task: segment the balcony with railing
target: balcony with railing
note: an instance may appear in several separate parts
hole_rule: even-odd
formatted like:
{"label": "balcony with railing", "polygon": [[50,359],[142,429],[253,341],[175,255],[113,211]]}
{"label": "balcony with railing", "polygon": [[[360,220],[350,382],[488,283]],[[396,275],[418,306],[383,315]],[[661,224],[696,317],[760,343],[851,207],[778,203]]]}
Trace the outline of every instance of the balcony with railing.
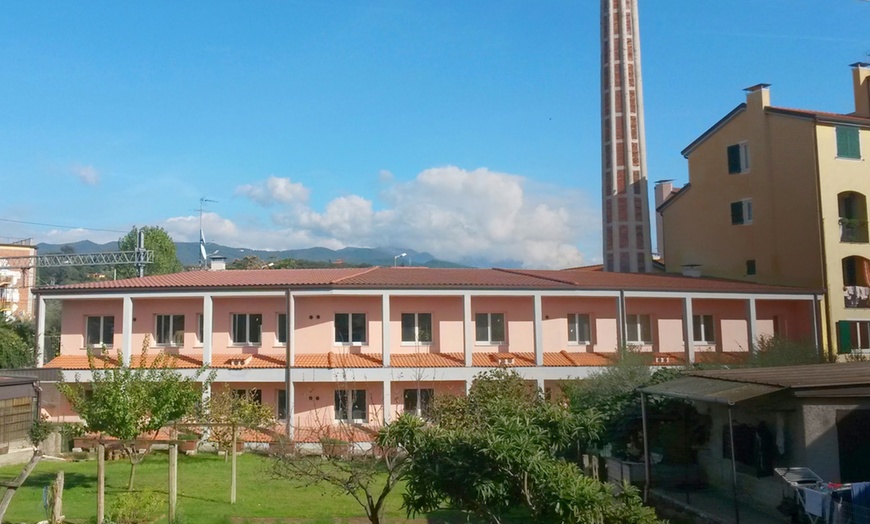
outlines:
{"label": "balcony with railing", "polygon": [[863,194],[851,191],[838,194],[838,201],[840,236],[840,242],[847,243],[866,243],[870,242],[870,234],[868,234],[868,223],[866,198]]}
{"label": "balcony with railing", "polygon": [[870,260],[859,256],[850,256],[842,259],[844,300],[846,308],[870,308]]}

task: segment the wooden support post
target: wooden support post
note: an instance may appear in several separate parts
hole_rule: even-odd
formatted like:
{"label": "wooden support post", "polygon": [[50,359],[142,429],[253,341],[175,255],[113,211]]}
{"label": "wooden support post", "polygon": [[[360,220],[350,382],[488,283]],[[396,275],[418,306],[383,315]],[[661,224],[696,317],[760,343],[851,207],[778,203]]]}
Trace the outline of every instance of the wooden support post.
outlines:
{"label": "wooden support post", "polygon": [[176,517],[177,493],[178,443],[171,443],[169,447],[169,511],[168,516],[169,524],[174,524]]}
{"label": "wooden support post", "polygon": [[235,504],[236,500],[236,478],[237,470],[236,433],[235,428],[233,428],[233,435],[231,449],[232,456],[231,457],[231,468],[232,472],[231,489],[230,499],[231,504]]}
{"label": "wooden support post", "polygon": [[97,493],[97,524],[103,524],[105,512],[105,445],[101,442],[97,447],[97,474],[98,478]]}
{"label": "wooden support post", "polygon": [[64,520],[62,505],[62,501],[64,485],[64,471],[58,471],[53,490],[53,495],[51,517],[51,524],[62,524]]}

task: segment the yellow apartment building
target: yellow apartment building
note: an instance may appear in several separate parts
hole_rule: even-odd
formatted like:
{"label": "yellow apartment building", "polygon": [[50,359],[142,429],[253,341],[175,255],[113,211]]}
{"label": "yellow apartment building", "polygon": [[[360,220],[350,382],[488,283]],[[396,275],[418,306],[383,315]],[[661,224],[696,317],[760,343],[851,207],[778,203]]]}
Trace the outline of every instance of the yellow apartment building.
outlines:
{"label": "yellow apartment building", "polygon": [[[760,84],[747,89],[747,98],[682,151],[689,164],[689,182],[679,189],[664,181],[656,189],[656,204],[660,228],[659,247],[667,272],[684,272],[767,283],[826,290],[817,312],[822,316],[822,344],[839,355],[857,350],[870,350],[870,236],[868,232],[868,200],[870,184],[870,63],[852,64],[855,112],[844,114],[771,106],[769,85]],[[785,334],[794,329],[782,321],[774,329]]]}

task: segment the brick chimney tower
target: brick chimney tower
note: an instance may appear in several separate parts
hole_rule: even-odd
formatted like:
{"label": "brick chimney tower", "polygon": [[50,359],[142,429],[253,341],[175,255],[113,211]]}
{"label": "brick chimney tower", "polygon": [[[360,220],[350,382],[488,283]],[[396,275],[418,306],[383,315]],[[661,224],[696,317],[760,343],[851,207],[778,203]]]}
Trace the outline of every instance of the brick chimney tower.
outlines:
{"label": "brick chimney tower", "polygon": [[602,157],[603,197],[603,258],[605,271],[620,272],[651,272],[652,266],[650,225],[645,150],[640,46],[638,23],[637,0],[601,0],[602,55]]}

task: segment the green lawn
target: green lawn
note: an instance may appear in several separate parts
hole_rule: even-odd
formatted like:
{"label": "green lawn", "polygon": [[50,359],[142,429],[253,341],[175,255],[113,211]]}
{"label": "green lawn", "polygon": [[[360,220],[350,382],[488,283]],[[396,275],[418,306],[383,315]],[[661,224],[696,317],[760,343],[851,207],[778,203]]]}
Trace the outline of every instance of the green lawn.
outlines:
{"label": "green lawn", "polygon": [[[214,454],[200,453],[194,457],[180,456],[178,469],[179,483],[178,507],[185,523],[213,523],[222,524],[297,522],[332,523],[334,517],[344,518],[365,517],[362,508],[350,497],[336,492],[329,486],[302,487],[288,481],[273,479],[269,471],[269,459],[249,452],[239,456],[237,504],[229,504],[230,464]],[[44,487],[52,481],[60,469],[65,472],[65,487],[63,500],[64,514],[71,523],[91,523],[96,513],[96,460],[77,462],[42,461],[15,496],[4,521],[12,523],[36,522],[45,518],[42,499]],[[168,455],[164,452],[155,452],[146,458],[136,471],[136,491],[153,490],[165,496],[168,492]],[[106,504],[108,508],[119,493],[125,492],[129,473],[129,461],[107,461],[106,486]],[[390,519],[403,520],[405,513],[400,509],[402,486],[398,486],[389,499],[386,514]],[[19,473],[20,466],[0,468],[0,480],[11,480]],[[444,522],[441,518],[433,516],[420,522]],[[272,521],[268,517],[282,519]]]}

